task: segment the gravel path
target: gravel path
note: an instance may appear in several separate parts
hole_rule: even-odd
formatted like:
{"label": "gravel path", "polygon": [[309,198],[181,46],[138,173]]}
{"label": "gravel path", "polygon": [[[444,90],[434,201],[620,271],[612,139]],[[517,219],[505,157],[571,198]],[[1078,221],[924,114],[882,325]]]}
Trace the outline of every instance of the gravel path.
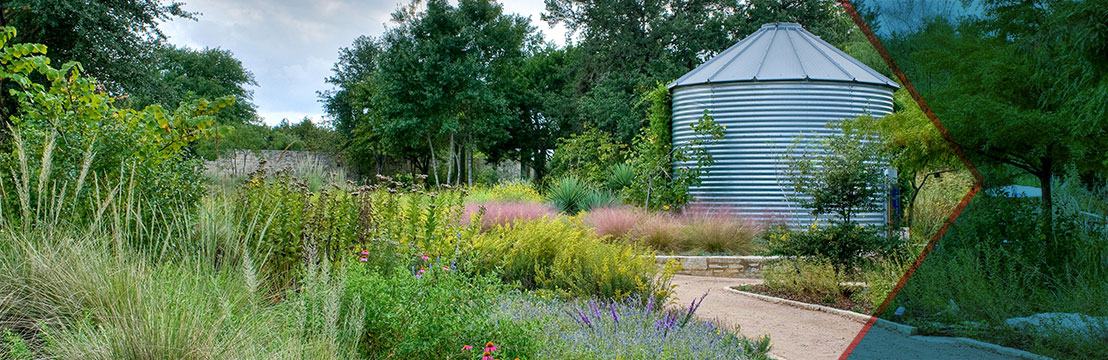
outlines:
{"label": "gravel path", "polygon": [[[822,359],[837,359],[861,329],[864,324],[837,315],[772,303],[727,291],[727,287],[743,284],[756,284],[761,280],[719,278],[676,275],[673,280],[676,290],[676,306],[686,306],[694,299],[708,293],[707,297],[697,313],[699,318],[718,321],[725,326],[737,327],[741,334],[748,337],[770,336],[772,345],[771,355],[781,360]],[[924,337],[902,335],[875,326],[857,349],[851,359],[965,359],[1006,360],[1014,358],[952,342],[937,341]]]}

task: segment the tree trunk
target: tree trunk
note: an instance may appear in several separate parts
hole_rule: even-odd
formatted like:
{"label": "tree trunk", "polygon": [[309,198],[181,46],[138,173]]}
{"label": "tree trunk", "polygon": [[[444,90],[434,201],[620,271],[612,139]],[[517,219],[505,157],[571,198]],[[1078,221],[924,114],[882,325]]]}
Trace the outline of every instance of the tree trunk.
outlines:
{"label": "tree trunk", "polygon": [[433,175],[436,187],[440,185],[439,177],[437,167],[437,157],[434,150],[433,143],[429,135],[426,136],[429,147],[430,155],[431,172],[433,173]]}
{"label": "tree trunk", "polygon": [[467,140],[466,151],[466,167],[467,185],[472,187],[473,183],[473,151],[470,144],[469,145]]}
{"label": "tree trunk", "polygon": [[449,142],[449,151],[448,170],[446,182],[449,184],[453,184],[452,179],[453,179],[455,163],[455,147],[454,134],[451,132]]}

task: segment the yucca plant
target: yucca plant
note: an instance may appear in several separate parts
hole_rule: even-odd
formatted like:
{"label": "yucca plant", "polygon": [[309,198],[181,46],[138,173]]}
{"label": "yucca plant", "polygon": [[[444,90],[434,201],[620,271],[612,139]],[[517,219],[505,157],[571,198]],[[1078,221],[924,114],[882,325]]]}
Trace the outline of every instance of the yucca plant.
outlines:
{"label": "yucca plant", "polygon": [[580,211],[585,209],[586,201],[592,191],[588,185],[576,177],[570,176],[556,180],[548,189],[547,198],[558,210],[568,214],[575,214]]}
{"label": "yucca plant", "polygon": [[609,171],[607,181],[607,189],[614,192],[618,192],[631,186],[635,179],[634,169],[628,163],[623,163],[613,166]]}

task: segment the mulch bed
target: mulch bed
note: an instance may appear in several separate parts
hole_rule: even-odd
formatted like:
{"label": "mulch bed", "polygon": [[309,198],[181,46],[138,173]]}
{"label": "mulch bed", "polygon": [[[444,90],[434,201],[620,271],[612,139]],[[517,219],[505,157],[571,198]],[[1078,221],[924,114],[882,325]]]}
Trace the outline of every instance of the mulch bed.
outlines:
{"label": "mulch bed", "polygon": [[851,311],[863,314],[871,314],[874,309],[865,302],[860,301],[856,301],[851,297],[852,293],[852,289],[847,289],[836,297],[828,297],[816,296],[805,294],[796,294],[787,292],[773,291],[761,283],[756,285],[746,285],[736,286],[735,289],[748,292],[802,302],[812,304],[826,306],[838,309]]}

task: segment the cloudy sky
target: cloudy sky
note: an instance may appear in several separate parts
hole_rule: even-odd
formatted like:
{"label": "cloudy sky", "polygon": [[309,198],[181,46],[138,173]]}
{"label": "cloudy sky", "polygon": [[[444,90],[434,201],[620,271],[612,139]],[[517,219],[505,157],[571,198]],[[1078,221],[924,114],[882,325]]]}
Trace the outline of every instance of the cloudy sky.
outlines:
{"label": "cloudy sky", "polygon": [[[324,81],[337,58],[338,48],[348,46],[360,35],[377,35],[383,32],[394,9],[408,0],[323,0],[307,1],[285,0],[185,0],[187,9],[199,13],[198,20],[175,20],[161,25],[171,43],[193,48],[218,47],[232,51],[255,76],[258,86],[253,88],[254,102],[266,123],[275,124],[283,119],[298,120],[307,116],[318,122],[322,119],[323,112],[316,93],[329,87]],[[551,28],[539,18],[544,6],[542,0],[502,0],[506,11],[530,17],[537,28],[546,34],[546,38],[561,42],[565,35],[564,27]]]}

